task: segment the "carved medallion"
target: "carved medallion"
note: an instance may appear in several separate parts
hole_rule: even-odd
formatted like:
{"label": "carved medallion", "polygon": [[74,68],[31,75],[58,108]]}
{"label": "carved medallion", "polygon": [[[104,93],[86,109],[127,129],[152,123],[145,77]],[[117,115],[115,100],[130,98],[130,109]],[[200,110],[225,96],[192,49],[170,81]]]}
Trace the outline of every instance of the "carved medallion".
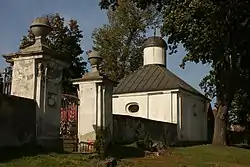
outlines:
{"label": "carved medallion", "polygon": [[57,103],[57,101],[58,95],[53,93],[48,93],[48,106],[52,107],[56,107]]}

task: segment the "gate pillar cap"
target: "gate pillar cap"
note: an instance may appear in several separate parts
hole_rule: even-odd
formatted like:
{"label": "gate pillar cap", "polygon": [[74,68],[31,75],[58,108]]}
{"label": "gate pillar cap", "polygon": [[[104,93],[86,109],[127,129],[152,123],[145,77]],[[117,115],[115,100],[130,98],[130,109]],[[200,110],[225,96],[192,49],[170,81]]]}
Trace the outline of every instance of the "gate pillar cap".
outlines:
{"label": "gate pillar cap", "polygon": [[90,53],[88,55],[88,59],[90,62],[91,66],[99,66],[102,60],[102,58],[99,53],[100,52],[94,51],[90,51]]}
{"label": "gate pillar cap", "polygon": [[39,17],[33,20],[31,25],[30,28],[32,32],[35,36],[36,37],[42,37],[42,38],[46,37],[49,33],[51,29],[49,22],[49,20],[45,17]]}

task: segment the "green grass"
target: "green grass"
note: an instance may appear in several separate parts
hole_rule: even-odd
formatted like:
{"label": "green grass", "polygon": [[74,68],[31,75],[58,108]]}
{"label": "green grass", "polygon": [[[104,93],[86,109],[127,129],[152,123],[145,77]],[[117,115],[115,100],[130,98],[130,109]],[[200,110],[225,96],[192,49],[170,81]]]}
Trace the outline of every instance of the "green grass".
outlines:
{"label": "green grass", "polygon": [[[171,154],[166,156],[161,156],[153,158],[136,157],[128,157],[119,161],[119,165],[124,167],[128,166],[133,167],[250,167],[250,150],[240,148],[230,147],[217,147],[209,145],[205,145],[203,146],[183,147],[171,149]],[[35,156],[31,156],[23,157],[11,160],[7,162],[0,163],[0,167],[63,167],[92,167],[105,166],[103,161],[101,162],[94,158],[90,159],[88,155],[72,154],[58,154],[52,153],[50,154],[40,154]]]}

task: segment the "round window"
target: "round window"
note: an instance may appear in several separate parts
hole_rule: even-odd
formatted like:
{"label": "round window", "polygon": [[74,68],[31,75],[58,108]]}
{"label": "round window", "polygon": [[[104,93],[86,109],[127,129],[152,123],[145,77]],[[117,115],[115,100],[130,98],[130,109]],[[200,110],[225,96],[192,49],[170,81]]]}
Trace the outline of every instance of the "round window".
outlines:
{"label": "round window", "polygon": [[130,104],[128,107],[128,111],[134,113],[139,111],[139,105],[137,104]]}

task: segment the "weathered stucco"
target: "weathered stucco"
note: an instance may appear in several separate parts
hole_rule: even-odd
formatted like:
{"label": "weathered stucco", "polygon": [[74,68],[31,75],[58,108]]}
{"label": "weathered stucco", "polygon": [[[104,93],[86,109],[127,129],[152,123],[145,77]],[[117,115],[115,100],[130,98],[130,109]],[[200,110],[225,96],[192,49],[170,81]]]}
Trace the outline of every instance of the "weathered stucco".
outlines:
{"label": "weathered stucco", "polygon": [[36,135],[38,143],[42,145],[51,145],[49,141],[53,143],[60,138],[60,118],[61,96],[61,84],[63,64],[61,61],[51,58],[48,61],[47,56],[49,55],[43,55],[40,53],[37,55],[24,55],[20,54],[20,57],[14,57],[13,59],[14,63],[13,67],[12,86],[12,90],[11,94],[16,96],[23,97],[30,99],[34,99],[37,103],[35,112],[36,120]]}
{"label": "weathered stucco", "polygon": [[0,135],[1,133],[0,142],[0,147],[16,146],[20,146],[24,144],[30,143],[35,140],[36,132],[36,104],[34,100],[32,100],[15,96],[4,95],[0,94]]}
{"label": "weathered stucco", "polygon": [[34,91],[35,87],[35,59],[23,59],[25,60],[15,61],[13,68],[12,77],[12,83],[11,94],[16,96],[23,97],[27,98],[34,99],[35,93]]}

